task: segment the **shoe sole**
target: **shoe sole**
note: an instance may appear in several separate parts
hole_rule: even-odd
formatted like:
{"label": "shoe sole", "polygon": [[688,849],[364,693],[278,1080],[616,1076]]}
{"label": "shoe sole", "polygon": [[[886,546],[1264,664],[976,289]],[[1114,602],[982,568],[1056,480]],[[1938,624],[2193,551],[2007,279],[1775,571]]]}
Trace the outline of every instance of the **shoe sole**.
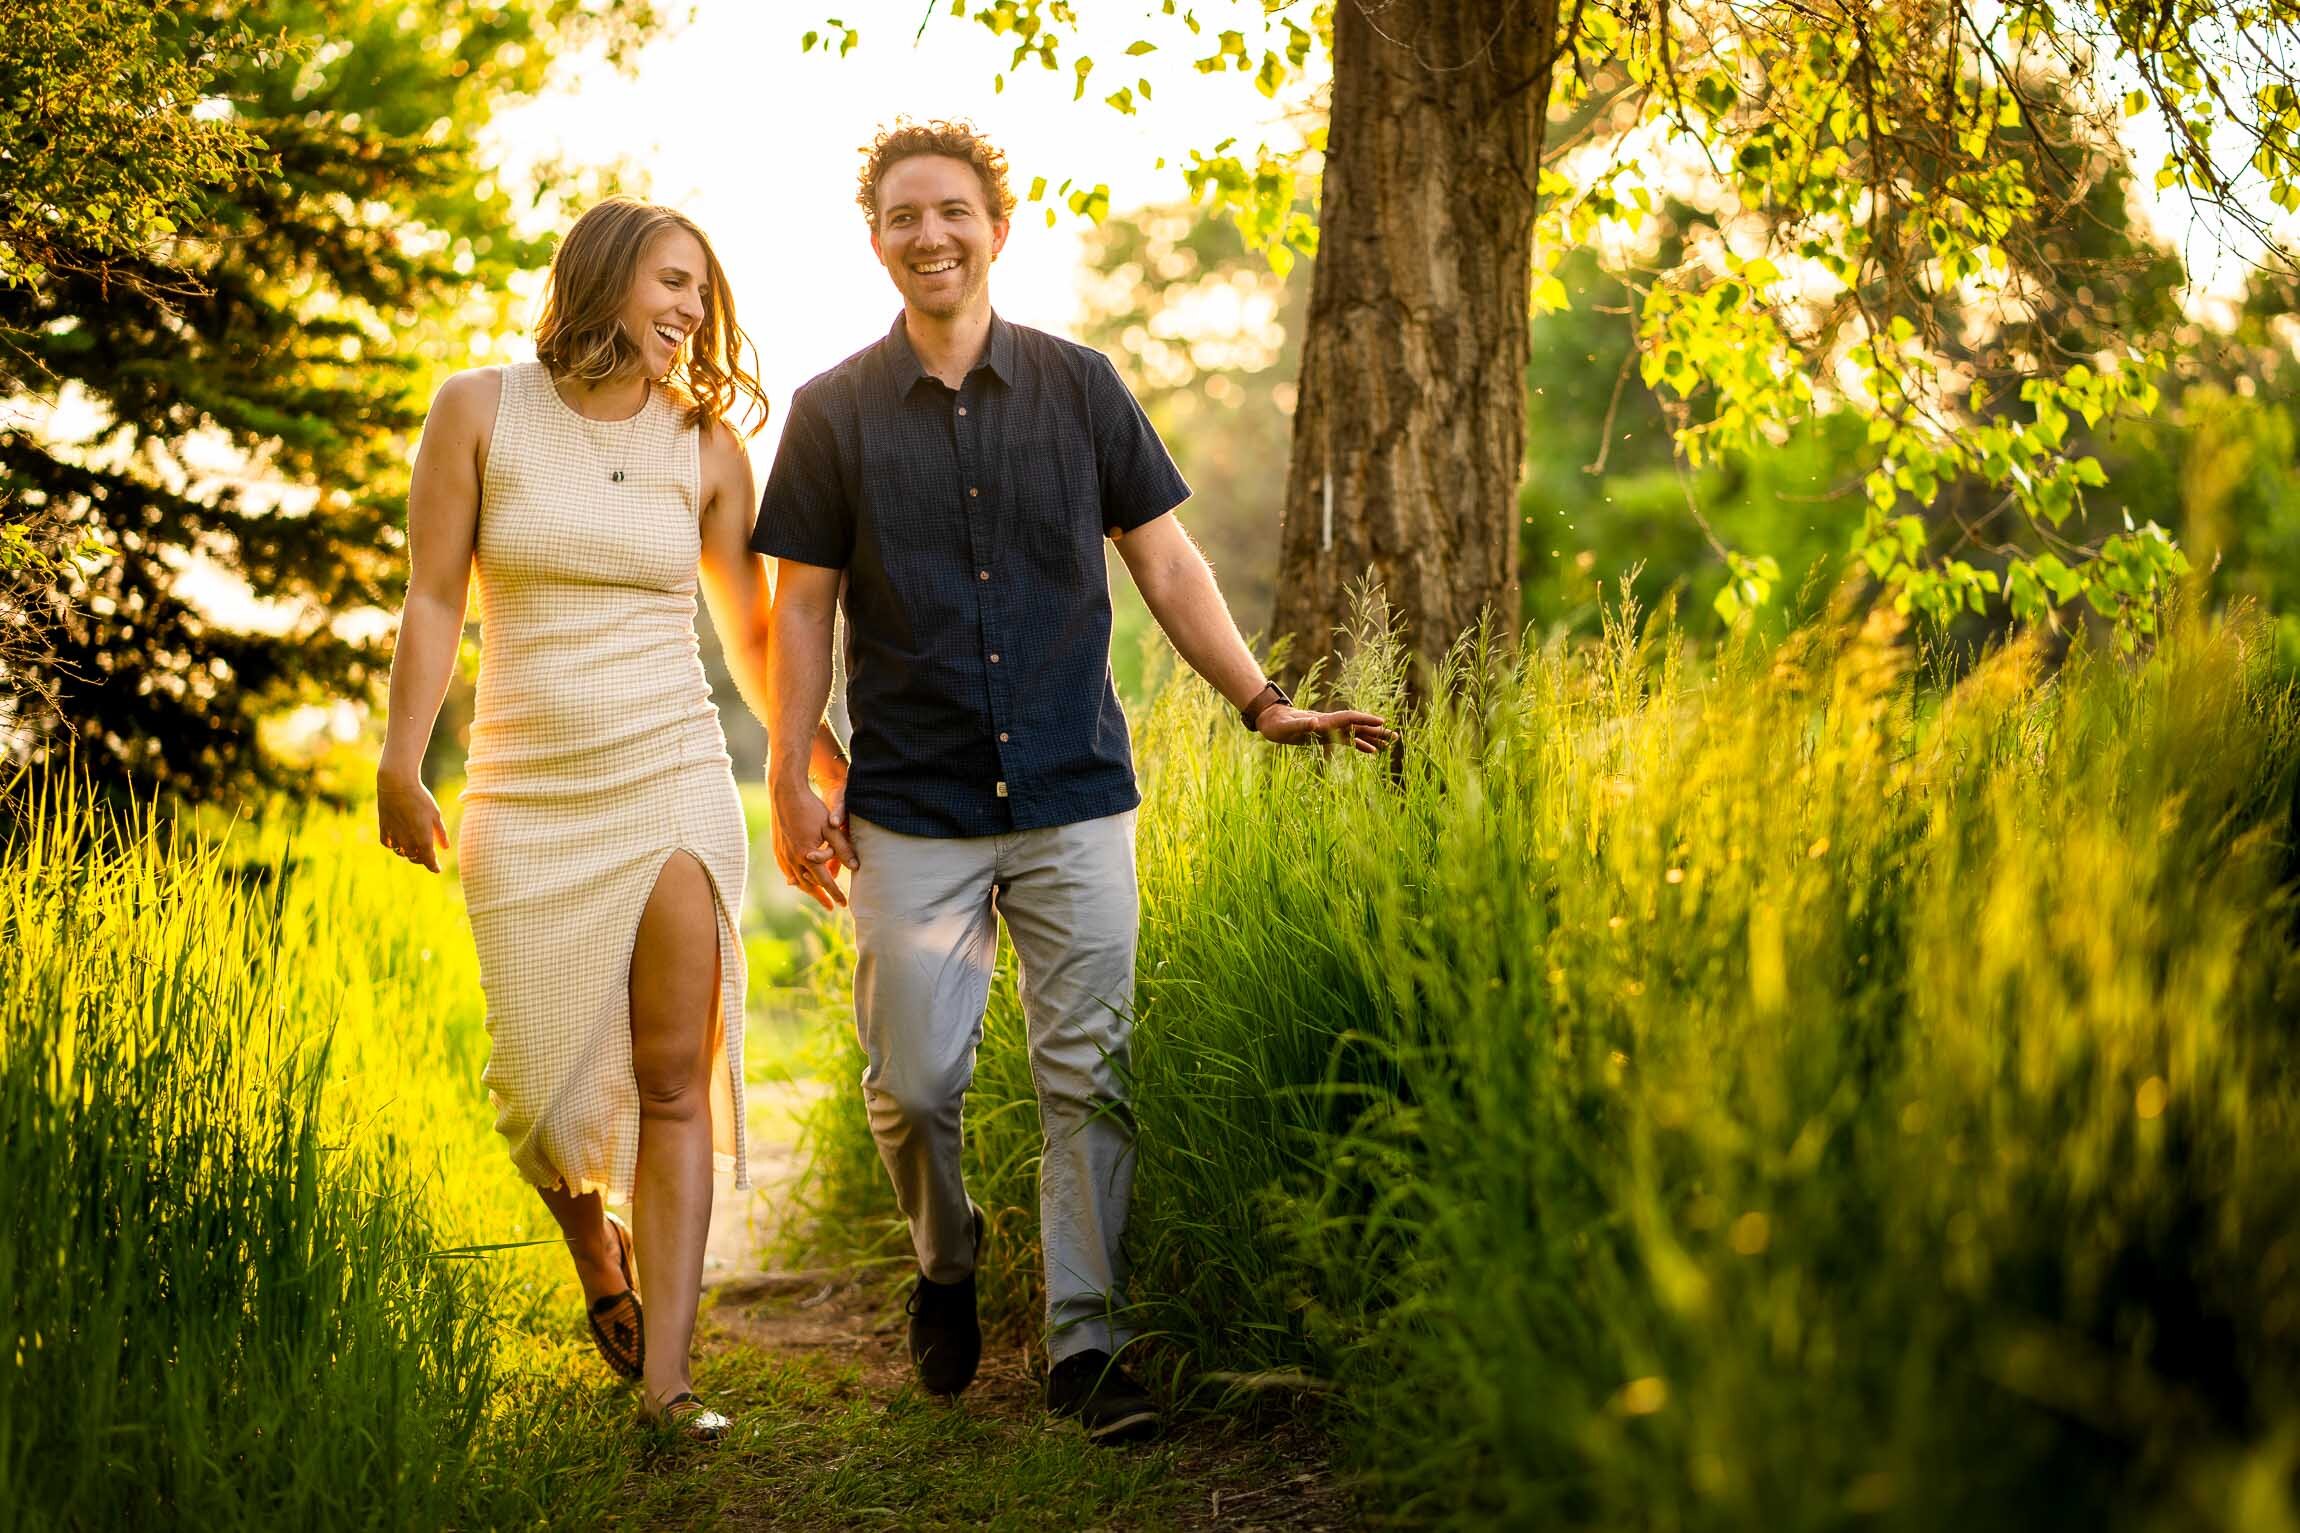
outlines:
{"label": "shoe sole", "polygon": [[1084,1430],[1088,1441],[1103,1444],[1114,1444],[1144,1440],[1158,1433],[1161,1422],[1159,1414],[1155,1409],[1145,1408]]}

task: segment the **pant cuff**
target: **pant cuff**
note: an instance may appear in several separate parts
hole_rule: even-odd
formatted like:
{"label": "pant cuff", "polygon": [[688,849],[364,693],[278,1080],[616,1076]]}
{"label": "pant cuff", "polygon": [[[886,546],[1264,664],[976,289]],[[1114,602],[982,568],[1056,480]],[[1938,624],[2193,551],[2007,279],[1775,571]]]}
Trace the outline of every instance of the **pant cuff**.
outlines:
{"label": "pant cuff", "polygon": [[1058,1362],[1087,1351],[1101,1351],[1115,1356],[1134,1334],[1114,1326],[1104,1318],[1097,1316],[1064,1326],[1049,1333],[1047,1347],[1050,1362]]}

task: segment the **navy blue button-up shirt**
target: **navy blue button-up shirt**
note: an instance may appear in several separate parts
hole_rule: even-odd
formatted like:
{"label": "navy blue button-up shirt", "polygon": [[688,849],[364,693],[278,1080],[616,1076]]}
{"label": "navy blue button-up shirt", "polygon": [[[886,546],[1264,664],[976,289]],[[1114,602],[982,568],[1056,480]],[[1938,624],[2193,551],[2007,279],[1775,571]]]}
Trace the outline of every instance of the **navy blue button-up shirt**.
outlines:
{"label": "navy blue button-up shirt", "polygon": [[1147,419],[1101,352],[993,316],[986,353],[955,391],[922,369],[899,315],[887,336],[802,386],[794,397],[751,542],[766,556],[844,571],[852,751],[848,811],[894,831],[930,836],[978,836],[1079,822],[1137,806],[1127,727],[1109,673],[1111,611],[1102,540],[1167,514],[1190,493]]}

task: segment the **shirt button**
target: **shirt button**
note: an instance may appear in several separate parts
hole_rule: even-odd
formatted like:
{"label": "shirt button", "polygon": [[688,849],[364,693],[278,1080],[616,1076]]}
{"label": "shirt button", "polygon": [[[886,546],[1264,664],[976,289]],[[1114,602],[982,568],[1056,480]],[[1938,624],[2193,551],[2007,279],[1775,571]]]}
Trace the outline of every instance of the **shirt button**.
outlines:
{"label": "shirt button", "polygon": [[1000,654],[993,652],[988,657],[989,663],[994,665],[1000,663]]}
{"label": "shirt button", "polygon": [[980,490],[976,487],[970,487],[968,491],[970,498],[978,497]]}
{"label": "shirt button", "polygon": [[1009,740],[1009,733],[1001,731],[998,738],[1001,743],[1007,743]]}
{"label": "shirt button", "polygon": [[986,569],[978,570],[978,579],[981,581],[988,581],[991,577],[990,572]]}
{"label": "shirt button", "polygon": [[967,408],[962,405],[957,408],[957,414],[962,417],[968,414]]}

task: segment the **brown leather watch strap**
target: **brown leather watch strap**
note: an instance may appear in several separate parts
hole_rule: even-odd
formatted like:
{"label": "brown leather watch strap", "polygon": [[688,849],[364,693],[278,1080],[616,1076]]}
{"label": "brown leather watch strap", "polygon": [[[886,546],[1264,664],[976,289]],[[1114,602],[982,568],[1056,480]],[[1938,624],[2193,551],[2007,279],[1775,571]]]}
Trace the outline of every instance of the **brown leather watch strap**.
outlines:
{"label": "brown leather watch strap", "polygon": [[1241,718],[1247,731],[1257,731],[1259,717],[1268,707],[1279,704],[1291,705],[1292,699],[1275,679],[1266,678],[1264,688],[1240,710]]}

